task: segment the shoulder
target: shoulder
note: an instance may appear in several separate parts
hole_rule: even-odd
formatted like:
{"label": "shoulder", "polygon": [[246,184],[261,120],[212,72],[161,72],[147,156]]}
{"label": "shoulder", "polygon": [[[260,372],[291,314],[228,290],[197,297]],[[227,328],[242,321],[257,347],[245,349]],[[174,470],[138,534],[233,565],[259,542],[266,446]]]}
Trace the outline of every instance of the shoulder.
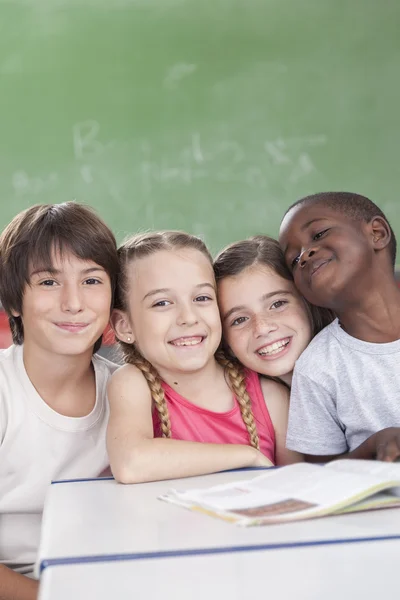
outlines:
{"label": "shoulder", "polygon": [[316,335],[311,341],[307,347],[300,356],[296,362],[296,368],[301,367],[302,371],[313,370],[316,364],[321,364],[321,358],[326,359],[329,354],[334,353],[340,344],[339,340],[337,338],[337,330],[339,329],[338,320],[336,319],[332,323],[327,326]]}
{"label": "shoulder", "polygon": [[111,376],[113,372],[114,372],[118,369],[118,365],[96,354],[92,358],[92,364],[94,369],[96,382],[96,387],[101,396],[106,397],[107,393],[107,386]]}
{"label": "shoulder", "polygon": [[[18,410],[24,400],[21,387],[18,386],[23,375],[19,367],[19,363],[23,364],[22,361],[22,346],[13,345],[6,349],[0,350],[0,446],[9,423],[10,415]],[[16,360],[20,354],[21,361]]]}
{"label": "shoulder", "polygon": [[24,369],[23,362],[23,346],[13,345],[6,349],[0,350],[0,391],[8,390],[8,391],[12,390],[16,380],[20,381]]}
{"label": "shoulder", "polygon": [[246,389],[251,397],[252,402],[258,398],[256,397],[263,397],[264,401],[267,402],[268,398],[272,397],[283,398],[288,398],[289,394],[289,390],[284,384],[277,381],[261,375],[256,372],[246,368],[245,370],[244,368]]}
{"label": "shoulder", "polygon": [[92,360],[94,366],[96,370],[104,372],[111,374],[116,371],[119,367],[119,365],[97,354],[94,354]]}
{"label": "shoulder", "polygon": [[108,391],[110,403],[113,402],[117,402],[121,399],[143,397],[151,398],[151,393],[147,382],[142,372],[135,366],[130,364],[126,364],[114,371],[108,383]]}
{"label": "shoulder", "polygon": [[0,369],[3,365],[7,365],[12,362],[15,362],[16,357],[20,354],[22,355],[23,350],[23,346],[13,345],[9,347],[9,348],[0,350]]}
{"label": "shoulder", "polygon": [[285,403],[285,404],[289,402],[289,390],[285,384],[260,376],[260,382],[261,388],[265,401],[269,407],[271,403],[280,402]]}

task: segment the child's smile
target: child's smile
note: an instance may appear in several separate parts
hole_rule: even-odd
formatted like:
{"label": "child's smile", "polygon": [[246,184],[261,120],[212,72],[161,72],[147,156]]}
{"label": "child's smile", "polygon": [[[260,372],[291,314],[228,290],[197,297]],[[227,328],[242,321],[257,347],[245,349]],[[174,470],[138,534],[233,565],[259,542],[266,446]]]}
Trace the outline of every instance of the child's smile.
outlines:
{"label": "child's smile", "polygon": [[308,301],[316,305],[331,308],[336,310],[346,294],[352,294],[356,286],[369,286],[363,277],[373,256],[373,248],[369,241],[367,229],[369,224],[349,219],[344,215],[324,205],[316,204],[296,207],[288,213],[282,222],[280,234],[280,241],[288,267],[292,270],[296,286]]}
{"label": "child's smile", "polygon": [[152,363],[167,382],[178,373],[187,373],[197,371],[214,359],[214,354],[220,342],[221,334],[221,323],[216,299],[214,275],[209,260],[198,251],[193,249],[182,249],[175,251],[162,250],[134,262],[129,266],[130,272],[131,288],[128,299],[130,316],[136,345],[143,356]]}
{"label": "child's smile", "polygon": [[280,340],[264,345],[256,350],[258,355],[267,359],[274,358],[282,356],[282,355],[287,348],[291,341],[291,337],[287,337]]}
{"label": "child's smile", "polygon": [[259,373],[271,376],[281,377],[292,372],[296,360],[311,339],[311,328],[304,304],[295,289],[293,282],[284,278],[265,266],[247,268],[238,275],[223,278],[218,285],[219,300],[223,322],[224,336],[232,352],[243,364]]}

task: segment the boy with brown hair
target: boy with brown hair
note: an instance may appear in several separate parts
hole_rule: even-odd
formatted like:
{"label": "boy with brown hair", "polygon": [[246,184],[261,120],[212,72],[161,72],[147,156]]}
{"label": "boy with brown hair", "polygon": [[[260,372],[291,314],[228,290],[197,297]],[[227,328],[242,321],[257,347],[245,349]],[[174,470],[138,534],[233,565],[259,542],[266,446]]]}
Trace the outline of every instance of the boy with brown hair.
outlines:
{"label": "boy with brown hair", "polygon": [[392,461],[400,456],[400,290],[395,279],[394,268],[396,253],[396,241],[394,233],[382,211],[370,199],[357,194],[342,192],[326,192],[303,198],[290,207],[283,218],[280,230],[280,243],[297,287],[309,302],[333,310],[338,318],[315,337],[296,363],[292,385],[287,442],[288,448],[304,453],[309,460],[326,461],[341,455],[357,458],[378,458]]}
{"label": "boy with brown hair", "polygon": [[0,300],[9,318],[14,344],[6,350],[0,351],[0,564],[0,600],[30,600],[36,598],[38,582],[31,578],[40,535],[41,519],[46,489],[52,480],[64,478],[97,477],[108,465],[105,441],[108,413],[106,386],[109,375],[117,366],[95,354],[101,344],[101,337],[109,319],[118,267],[116,241],[110,229],[90,208],[74,202],[34,206],[17,215],[0,235]]}

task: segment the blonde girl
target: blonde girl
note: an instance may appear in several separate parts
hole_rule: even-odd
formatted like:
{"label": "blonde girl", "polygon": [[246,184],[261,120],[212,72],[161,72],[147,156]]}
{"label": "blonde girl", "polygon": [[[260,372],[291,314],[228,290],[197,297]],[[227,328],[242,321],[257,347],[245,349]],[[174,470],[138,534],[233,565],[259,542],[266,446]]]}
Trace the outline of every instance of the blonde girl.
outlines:
{"label": "blonde girl", "polygon": [[110,416],[107,439],[111,468],[116,479],[124,484],[197,475],[235,468],[281,464],[298,459],[298,455],[285,449],[288,402],[288,393],[285,387],[271,380],[260,381],[258,375],[227,359],[220,349],[222,330],[216,295],[216,286],[211,257],[203,242],[198,238],[182,232],[167,231],[142,234],[132,237],[119,249],[120,273],[112,324],[123,353],[126,364],[115,373],[109,385]]}

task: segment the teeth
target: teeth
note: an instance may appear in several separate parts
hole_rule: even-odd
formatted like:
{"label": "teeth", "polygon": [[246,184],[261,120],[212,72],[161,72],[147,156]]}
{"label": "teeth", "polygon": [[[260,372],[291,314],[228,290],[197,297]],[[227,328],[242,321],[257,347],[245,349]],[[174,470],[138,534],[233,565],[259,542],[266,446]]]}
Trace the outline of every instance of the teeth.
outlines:
{"label": "teeth", "polygon": [[262,356],[265,355],[269,355],[277,353],[284,347],[287,346],[290,340],[287,337],[287,339],[276,342],[270,345],[264,347],[258,351],[258,354]]}
{"label": "teeth", "polygon": [[195,337],[193,338],[183,338],[172,341],[171,344],[175,345],[176,346],[192,346],[197,345],[202,342],[203,338],[201,337]]}

